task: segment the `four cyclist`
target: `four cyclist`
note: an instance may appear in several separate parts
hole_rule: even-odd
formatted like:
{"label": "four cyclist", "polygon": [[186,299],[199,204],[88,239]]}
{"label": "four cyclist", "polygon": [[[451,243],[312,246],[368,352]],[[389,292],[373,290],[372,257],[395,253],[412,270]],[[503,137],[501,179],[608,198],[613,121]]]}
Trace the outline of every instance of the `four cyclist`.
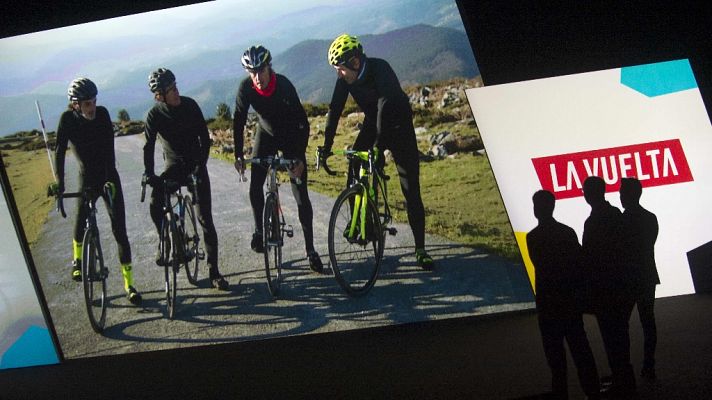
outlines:
{"label": "four cyclist", "polygon": [[[358,38],[343,33],[332,42],[328,51],[328,61],[336,69],[337,78],[329,108],[324,141],[319,157],[330,155],[339,120],[349,93],[364,113],[364,120],[353,146],[354,150],[390,149],[396,164],[407,205],[408,218],[415,240],[415,254],[418,265],[425,270],[433,269],[434,262],[425,250],[424,236],[425,218],[419,183],[419,156],[412,120],[412,109],[395,73],[385,60],[367,57]],[[272,69],[270,51],[260,45],[247,48],[240,61],[248,76],[238,85],[233,122],[236,171],[244,175],[244,131],[250,106],[260,117],[251,156],[262,158],[282,151],[284,157],[300,160],[290,171],[291,185],[304,235],[306,256],[313,271],[321,273],[324,266],[314,246],[313,211],[307,188],[306,149],[309,136],[309,121],[293,85],[287,78]],[[156,101],[146,116],[143,182],[156,182],[154,155],[156,139],[161,141],[165,163],[161,178],[174,180],[186,186],[191,173],[197,176],[198,218],[203,231],[210,282],[215,289],[228,290],[229,284],[218,270],[218,240],[211,209],[211,194],[207,163],[211,143],[206,123],[198,104],[191,98],[179,95],[174,73],[165,68],[160,68],[150,73],[148,85]],[[120,179],[115,164],[113,125],[106,107],[96,106],[97,86],[88,78],[76,78],[68,87],[70,109],[62,114],[57,131],[56,166],[59,194],[63,193],[65,153],[70,142],[79,164],[79,188],[108,186],[110,190],[104,195],[111,219],[112,231],[116,240],[127,297],[132,304],[140,304],[141,298],[133,283],[130,247],[126,231],[124,203]],[[267,173],[265,168],[253,164],[251,171],[250,198],[255,224],[251,247],[255,252],[262,252],[262,209],[265,201],[262,189]],[[81,243],[87,210],[78,202],[73,242],[72,280],[81,281]],[[163,186],[153,185],[149,213],[159,233],[162,216]],[[359,165],[352,164],[348,174],[355,174]],[[160,251],[155,262],[162,263]],[[379,162],[383,166],[382,153]]]}

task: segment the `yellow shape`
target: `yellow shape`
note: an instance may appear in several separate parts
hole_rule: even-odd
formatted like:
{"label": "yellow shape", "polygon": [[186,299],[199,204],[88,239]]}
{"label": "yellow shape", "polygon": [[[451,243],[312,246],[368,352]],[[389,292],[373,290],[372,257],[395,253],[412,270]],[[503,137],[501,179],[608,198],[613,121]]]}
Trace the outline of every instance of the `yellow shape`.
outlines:
{"label": "yellow shape", "polygon": [[530,258],[526,241],[527,232],[515,232],[515,237],[521,253],[525,266],[533,291],[535,291],[535,275],[534,266]]}

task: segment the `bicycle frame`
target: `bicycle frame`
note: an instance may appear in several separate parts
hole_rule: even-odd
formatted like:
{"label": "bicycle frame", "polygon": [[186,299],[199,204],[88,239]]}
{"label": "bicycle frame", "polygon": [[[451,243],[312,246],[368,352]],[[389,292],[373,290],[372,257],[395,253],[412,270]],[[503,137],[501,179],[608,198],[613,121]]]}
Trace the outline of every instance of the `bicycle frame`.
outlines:
{"label": "bicycle frame", "polygon": [[[277,169],[292,169],[298,160],[284,158],[277,156],[268,156],[263,158],[254,158],[243,161],[251,164],[255,167],[268,169],[269,178],[265,185],[266,189],[265,200],[263,211],[262,235],[266,277],[269,291],[274,296],[278,294],[282,275],[282,260],[281,249],[284,244],[284,236],[293,237],[293,227],[286,224],[282,210],[278,191],[279,185],[277,174]],[[296,182],[301,183],[300,178],[295,178]],[[242,182],[246,181],[243,174]]]}
{"label": "bicycle frame", "polygon": [[[369,201],[373,201],[377,210],[380,210],[380,205],[378,201],[378,190],[383,194],[383,202],[384,212],[380,216],[383,220],[381,225],[386,226],[391,222],[391,214],[387,199],[387,186],[385,182],[388,178],[385,175],[382,170],[376,167],[375,154],[374,150],[361,151],[349,150],[335,150],[333,154],[346,156],[350,160],[357,159],[361,161],[359,169],[358,177],[354,177],[351,186],[358,184],[362,185],[363,191],[361,195],[356,196],[353,209],[353,213],[351,223],[349,227],[349,236],[352,238],[358,226],[361,232],[366,232],[366,212]],[[331,175],[335,174],[328,167],[325,161],[322,167]]]}
{"label": "bicycle frame", "polygon": [[[145,178],[142,182],[141,202],[144,202],[146,184],[157,185],[162,185],[163,192],[162,211],[163,216],[159,236],[159,249],[160,253],[158,264],[164,266],[164,272],[168,318],[173,319],[176,308],[177,284],[176,273],[184,263],[189,282],[195,284],[195,277],[191,277],[189,263],[193,257],[201,258],[198,253],[194,254],[188,249],[185,234],[186,225],[185,220],[186,208],[198,202],[197,197],[197,178],[195,174],[190,174],[190,181],[187,185],[196,198],[187,206],[186,201],[187,195],[183,197],[181,183],[177,181],[160,177]],[[164,250],[170,245],[170,255]],[[172,197],[176,199],[175,203],[171,202]],[[197,275],[197,268],[195,274]]]}
{"label": "bicycle frame", "polygon": [[[82,277],[86,307],[92,329],[98,333],[103,332],[106,315],[106,279],[109,271],[105,268],[101,247],[99,231],[96,216],[97,209],[96,202],[100,196],[105,197],[109,203],[110,213],[113,208],[113,197],[105,184],[102,193],[93,188],[84,188],[81,192],[67,193],[54,193],[57,197],[57,208],[63,217],[67,217],[63,205],[63,198],[81,198],[82,204],[88,210],[85,219],[85,231],[82,243]],[[95,293],[100,293],[99,307],[95,308]],[[95,292],[94,284],[100,281],[100,289]],[[94,310],[99,310],[98,317]],[[97,269],[95,262],[99,264]]]}
{"label": "bicycle frame", "polygon": [[[175,231],[179,227],[184,227],[185,207],[183,203],[182,186],[187,186],[194,196],[192,200],[192,204],[198,204],[197,178],[195,174],[189,174],[190,180],[187,185],[182,185],[176,181],[159,177],[152,178],[152,182],[147,181],[142,182],[141,203],[145,198],[146,185],[150,184],[153,186],[160,183],[163,187],[162,214],[168,216],[169,221],[171,221],[171,231]],[[179,216],[177,221],[173,217],[174,213],[173,211],[177,205],[178,209],[175,215]],[[177,251],[176,246],[173,246],[174,257]],[[177,199],[174,205],[172,198]],[[188,257],[187,253],[185,256]]]}
{"label": "bicycle frame", "polygon": [[[329,221],[328,238],[330,264],[337,282],[349,296],[360,296],[370,291],[378,278],[385,242],[385,232],[394,236],[397,232],[396,228],[385,226],[392,220],[387,199],[387,177],[376,161],[377,148],[365,151],[340,150],[333,153],[322,153],[321,149],[317,150],[317,169],[321,166],[331,175],[337,174],[330,170],[326,161],[331,154],[344,155],[349,161],[349,181],[346,188],[340,192],[335,201]],[[379,189],[383,197],[383,205],[379,204]]]}
{"label": "bicycle frame", "polygon": [[[268,178],[265,184],[266,189],[265,194],[273,193],[277,200],[281,222],[280,223],[284,231],[285,224],[284,220],[279,197],[277,171],[280,169],[291,169],[298,160],[288,159],[281,158],[281,157],[268,156],[263,158],[258,158],[246,159],[244,163],[250,163],[254,165],[258,165],[268,170]],[[299,178],[295,178],[298,185],[302,182]],[[286,231],[288,236],[291,237],[290,230]]]}

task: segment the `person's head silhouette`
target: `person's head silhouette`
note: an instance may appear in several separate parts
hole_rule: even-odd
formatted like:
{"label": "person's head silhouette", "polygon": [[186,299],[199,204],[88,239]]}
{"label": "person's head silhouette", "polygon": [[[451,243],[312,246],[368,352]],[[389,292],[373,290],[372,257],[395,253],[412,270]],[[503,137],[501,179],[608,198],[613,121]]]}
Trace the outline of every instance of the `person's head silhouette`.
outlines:
{"label": "person's head silhouette", "polygon": [[534,213],[535,217],[539,220],[551,218],[553,217],[553,212],[555,205],[555,199],[554,195],[550,192],[546,190],[540,190],[535,192],[532,198],[533,204]]}
{"label": "person's head silhouette", "polygon": [[584,198],[589,205],[594,206],[601,204],[605,201],[605,184],[604,180],[600,177],[596,176],[590,176],[584,181],[583,188]]}
{"label": "person's head silhouette", "polygon": [[622,178],[619,192],[620,196],[621,205],[626,209],[637,206],[639,203],[640,198],[642,194],[642,186],[639,180],[635,178]]}

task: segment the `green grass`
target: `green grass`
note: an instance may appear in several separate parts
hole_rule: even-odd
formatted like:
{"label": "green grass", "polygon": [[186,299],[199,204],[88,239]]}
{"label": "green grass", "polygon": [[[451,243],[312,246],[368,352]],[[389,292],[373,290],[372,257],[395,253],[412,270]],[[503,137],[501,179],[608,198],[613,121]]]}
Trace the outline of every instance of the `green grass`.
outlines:
{"label": "green grass", "polygon": [[53,181],[52,174],[46,150],[32,150],[28,151],[17,149],[8,149],[2,151],[3,160],[5,165],[6,171],[27,240],[31,247],[35,243],[51,209],[54,205],[53,200],[47,196],[47,185]]}
{"label": "green grass", "polygon": [[[458,243],[476,246],[482,250],[513,259],[520,259],[519,251],[487,158],[483,155],[468,153],[441,160],[421,161],[420,168],[421,193],[426,211],[426,232],[442,236]],[[316,147],[322,145],[324,138],[321,132],[310,138],[307,154],[309,166],[309,190],[333,197],[338,195],[346,183],[346,159],[335,155],[328,160],[330,168],[339,173],[333,177],[322,171],[314,172],[314,164]],[[396,222],[408,223],[404,200],[394,163],[386,165],[386,172],[391,178],[388,186],[389,204]],[[345,148],[355,140],[357,119],[341,118],[334,146],[335,150]],[[446,130],[463,136],[478,135],[477,128],[469,124],[445,123],[428,127],[430,135]],[[325,117],[310,118],[312,133],[323,131]],[[424,154],[431,145],[425,140],[420,140],[419,148]],[[217,155],[217,157],[233,162],[233,156]]]}
{"label": "green grass", "polygon": [[[475,246],[489,252],[513,259],[519,258],[518,249],[488,162],[485,156],[469,153],[446,159],[421,163],[421,193],[426,211],[426,232],[437,234],[459,243]],[[15,150],[2,152],[9,166],[8,171],[28,239],[30,243],[34,242],[47,214],[53,205],[46,197],[46,186],[52,179],[44,150],[26,151]],[[330,159],[330,166],[341,174],[331,176],[322,171],[313,171],[315,148],[323,143],[323,134],[311,137],[307,153],[309,168],[309,189],[335,198],[345,186],[346,161],[336,156]],[[402,194],[394,164],[388,164],[385,172],[393,178],[389,181],[389,202],[396,221],[406,223],[407,217]],[[343,148],[353,143],[355,136],[355,120],[342,119],[334,148]],[[463,135],[476,134],[476,128],[458,124],[443,124],[430,129],[433,134],[446,129]],[[319,126],[323,127],[323,117],[312,118],[312,130],[316,132]],[[232,155],[221,155],[213,153],[214,157],[234,162]],[[428,143],[421,141],[419,147],[424,153],[428,147]],[[28,176],[29,171],[38,172],[41,176]]]}

